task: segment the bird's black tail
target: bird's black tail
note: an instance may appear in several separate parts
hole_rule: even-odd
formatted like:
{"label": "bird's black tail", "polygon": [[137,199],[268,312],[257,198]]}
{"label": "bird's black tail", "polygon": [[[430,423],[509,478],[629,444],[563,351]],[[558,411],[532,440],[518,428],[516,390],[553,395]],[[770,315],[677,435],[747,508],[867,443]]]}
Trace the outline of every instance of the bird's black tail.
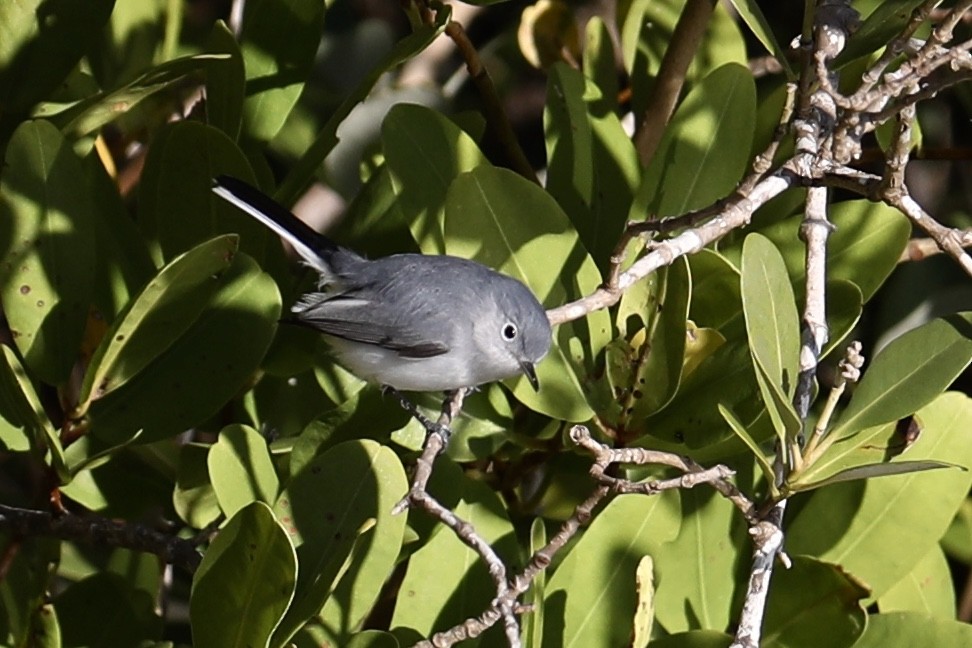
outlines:
{"label": "bird's black tail", "polygon": [[258,220],[289,242],[307,264],[326,274],[330,274],[332,270],[330,258],[339,253],[351,253],[314,230],[273,199],[248,183],[227,175],[219,175],[214,179],[213,190],[216,194]]}

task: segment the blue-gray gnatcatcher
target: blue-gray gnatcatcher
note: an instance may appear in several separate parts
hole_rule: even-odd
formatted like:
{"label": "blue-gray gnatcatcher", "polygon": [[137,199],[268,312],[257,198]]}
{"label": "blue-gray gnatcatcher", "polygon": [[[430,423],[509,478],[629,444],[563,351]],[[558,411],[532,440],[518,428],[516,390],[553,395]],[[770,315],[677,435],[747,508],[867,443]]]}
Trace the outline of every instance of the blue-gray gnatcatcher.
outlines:
{"label": "blue-gray gnatcatcher", "polygon": [[524,284],[475,262],[455,257],[400,254],[369,260],[319,234],[265,194],[241,180],[221,175],[214,180],[213,192],[271,228],[291,244],[306,263],[320,273],[319,291],[306,294],[291,308],[295,322],[325,333],[339,361],[360,378],[396,389],[410,391],[445,391],[471,387],[524,373],[536,390],[539,386],[534,367],[549,351],[552,331],[543,307]]}

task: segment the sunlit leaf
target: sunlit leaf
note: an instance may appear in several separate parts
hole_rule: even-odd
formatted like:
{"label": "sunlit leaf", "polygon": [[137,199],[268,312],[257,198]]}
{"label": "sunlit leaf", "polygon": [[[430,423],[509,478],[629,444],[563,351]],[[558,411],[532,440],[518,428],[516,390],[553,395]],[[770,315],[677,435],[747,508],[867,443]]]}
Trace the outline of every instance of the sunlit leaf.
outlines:
{"label": "sunlit leaf", "polygon": [[297,566],[296,555],[287,535],[267,505],[261,502],[255,502],[240,510],[222,529],[206,552],[194,576],[190,601],[190,617],[194,644],[214,647],[241,648],[265,644],[293,598]]}
{"label": "sunlit leaf", "polygon": [[902,335],[888,344],[866,368],[863,377],[854,392],[850,404],[839,416],[837,424],[829,433],[838,438],[846,437],[860,430],[896,420],[913,413],[941,393],[972,361],[972,313],[959,313],[934,320]]}
{"label": "sunlit leaf", "polygon": [[[912,570],[917,562],[936,544],[947,528],[972,483],[972,472],[957,470],[936,470],[871,480],[840,483],[818,490],[790,523],[787,533],[787,550],[792,554],[806,554],[840,565],[871,588],[873,597],[878,597]],[[916,413],[925,430],[901,457],[906,461],[945,460],[968,468],[972,465],[972,447],[967,442],[967,432],[972,424],[972,401],[963,394],[947,392]],[[873,449],[862,448],[856,452],[861,463],[873,463],[869,456],[882,457],[889,449],[887,440]],[[858,436],[831,447],[835,453],[844,444],[857,446]],[[852,447],[842,451],[852,454]]]}

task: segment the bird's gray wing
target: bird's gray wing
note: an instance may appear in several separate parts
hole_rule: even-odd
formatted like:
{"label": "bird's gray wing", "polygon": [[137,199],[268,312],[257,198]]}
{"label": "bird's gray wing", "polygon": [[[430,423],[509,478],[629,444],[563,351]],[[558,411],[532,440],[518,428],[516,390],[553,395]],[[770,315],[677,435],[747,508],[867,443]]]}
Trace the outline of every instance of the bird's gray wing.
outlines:
{"label": "bird's gray wing", "polygon": [[403,357],[416,358],[429,358],[447,353],[451,349],[444,341],[431,339],[424,332],[411,327],[404,327],[394,313],[386,313],[382,304],[355,298],[349,295],[329,295],[325,293],[311,293],[303,296],[293,309],[294,317],[293,322],[340,338],[393,350]]}

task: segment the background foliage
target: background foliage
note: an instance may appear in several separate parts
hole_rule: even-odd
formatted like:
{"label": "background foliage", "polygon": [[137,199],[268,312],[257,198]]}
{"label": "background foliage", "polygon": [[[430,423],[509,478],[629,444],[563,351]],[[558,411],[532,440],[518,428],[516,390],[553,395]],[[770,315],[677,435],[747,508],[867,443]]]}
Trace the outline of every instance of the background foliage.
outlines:
{"label": "background foliage", "polygon": [[[211,194],[211,177],[225,172],[260,186],[303,215],[342,214],[329,231],[337,241],[373,256],[410,251],[472,258],[524,281],[551,310],[592,294],[646,248],[642,238],[617,247],[630,221],[682,216],[731,195],[776,132],[797,58],[786,47],[802,26],[786,3],[735,1],[716,5],[685,76],[685,88],[648,161],[630,125],[652,100],[657,74],[685,1],[555,2],[454,5],[307,0],[252,0],[230,3],[174,0],[29,0],[0,3],[0,299],[4,313],[0,377],[0,646],[407,646],[483,614],[499,592],[479,554],[421,509],[395,515],[426,432],[392,400],[333,364],[317,336],[277,322],[314,278],[291,261],[273,235]],[[796,410],[807,267],[801,229],[806,188],[793,186],[756,211],[749,225],[626,286],[617,303],[559,323],[535,393],[523,378],[485,387],[467,398],[447,450],[436,462],[428,489],[517,575],[595,488],[591,456],[571,441],[571,425],[583,422],[606,447],[663,451],[735,470],[734,484],[759,508],[788,497],[784,548],[793,566],[775,569],[763,626],[763,646],[968,645],[972,639],[972,498],[972,407],[963,373],[972,359],[969,278],[944,254],[915,262],[913,226],[898,209],[836,190],[831,195],[826,294],[829,331],[807,421]],[[747,595],[752,546],[746,517],[714,488],[613,495],[533,579],[519,615],[522,646],[728,646]],[[967,168],[969,87],[960,84],[918,108],[920,145],[907,179],[915,199],[956,229],[968,225]],[[865,19],[837,62],[850,86],[923,2],[852,2]],[[776,480],[773,451],[809,434],[823,411],[849,340],[860,339],[868,362],[860,383],[850,385],[810,459]],[[625,460],[608,473],[626,480],[665,480],[679,471]],[[866,138],[858,167],[877,171],[892,135],[888,128]],[[511,634],[498,624],[470,642],[509,646]],[[431,416],[440,396],[415,395]],[[781,141],[777,161],[793,152],[792,133]]]}

